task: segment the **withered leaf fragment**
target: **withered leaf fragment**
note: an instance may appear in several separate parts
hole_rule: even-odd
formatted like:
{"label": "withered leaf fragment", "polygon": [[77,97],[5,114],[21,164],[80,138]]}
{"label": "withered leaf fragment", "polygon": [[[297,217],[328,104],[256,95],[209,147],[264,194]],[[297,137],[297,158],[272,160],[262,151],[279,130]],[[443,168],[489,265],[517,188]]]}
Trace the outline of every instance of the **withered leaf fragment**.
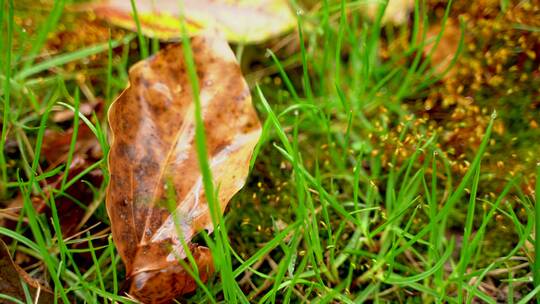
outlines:
{"label": "withered leaf fragment", "polygon": [[[387,5],[383,16],[381,22],[384,24],[388,24],[400,25],[406,23],[408,19],[410,12],[414,9],[415,1],[413,0],[389,0]],[[366,13],[371,20],[374,20],[376,17],[380,6],[383,5],[382,2],[374,2],[366,1],[367,8]]]}
{"label": "withered leaf fragment", "polygon": [[[287,0],[148,0],[134,0],[137,10],[142,32],[148,36],[166,40],[178,40],[181,36],[181,26],[180,19],[182,12],[186,19],[188,33],[196,34],[206,29],[217,29],[224,33],[229,41],[245,43],[256,43],[278,35],[294,27],[296,20],[291,11]],[[103,18],[116,25],[133,30],[138,30],[132,15],[132,8],[130,0],[104,0],[91,5],[97,16]]]}
{"label": "withered leaf fragment", "polygon": [[[21,280],[27,284],[30,293],[35,303],[47,304],[54,303],[54,298],[52,292],[48,289],[40,285],[39,282],[31,277],[12,260],[9,250],[6,244],[0,238],[0,293],[7,295],[25,302],[26,298]],[[8,303],[1,300],[0,298],[0,303]]]}
{"label": "withered leaf fragment", "polygon": [[[172,214],[176,214],[179,228],[197,263],[201,279],[205,281],[212,268],[211,254],[207,248],[190,243],[193,235],[204,228],[209,231],[213,229],[205,195],[195,147],[194,100],[181,45],[170,45],[152,57],[134,65],[129,72],[130,85],[114,102],[109,112],[109,121],[113,136],[109,159],[111,178],[107,193],[107,209],[111,221],[114,240],[125,264],[130,284],[129,294],[146,303],[164,303],[177,296],[196,289],[195,282],[177,261],[186,257],[174,223]],[[249,90],[233,53],[224,39],[211,33],[191,39],[200,88],[200,98],[206,135],[208,156],[222,212],[231,198],[245,183],[252,151],[260,135],[260,124],[252,104]],[[171,198],[174,209],[172,213],[169,208]]]}

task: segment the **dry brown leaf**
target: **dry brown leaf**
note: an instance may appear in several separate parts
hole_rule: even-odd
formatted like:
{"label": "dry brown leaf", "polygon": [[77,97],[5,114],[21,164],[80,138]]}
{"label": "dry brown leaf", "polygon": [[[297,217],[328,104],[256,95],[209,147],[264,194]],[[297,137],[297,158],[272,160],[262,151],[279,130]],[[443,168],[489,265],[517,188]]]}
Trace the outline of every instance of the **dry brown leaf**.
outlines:
{"label": "dry brown leaf", "polygon": [[[179,220],[179,228],[197,262],[201,277],[204,281],[212,270],[211,254],[207,248],[189,243],[195,233],[203,229],[211,231],[213,228],[206,200],[194,142],[194,104],[190,81],[187,74],[181,45],[170,45],[154,56],[133,66],[129,71],[130,85],[116,100],[109,111],[109,121],[113,136],[109,159],[111,178],[107,193],[107,209],[112,225],[113,236],[119,252],[126,265],[128,277],[131,281],[129,293],[142,301],[150,303],[161,303],[197,288],[195,283],[177,261],[186,257],[167,203],[172,185],[176,204],[174,212]],[[245,183],[252,151],[260,135],[260,124],[251,102],[250,92],[233,53],[224,38],[211,34],[192,38],[192,46],[201,90],[199,96],[202,104],[209,159],[222,211],[232,197]]]}
{"label": "dry brown leaf", "polygon": [[[78,203],[87,206],[91,204],[94,199],[94,189],[99,188],[103,180],[101,169],[97,168],[89,172],[81,179],[74,183],[63,191],[68,195],[57,196],[55,200],[58,211],[62,232],[65,237],[72,235],[84,224],[85,211]],[[95,135],[85,123],[80,121],[77,134],[77,138],[74,149],[73,157],[69,166],[69,174],[67,180],[68,181],[84,171],[90,166],[98,161],[102,158],[102,154],[101,147]],[[54,168],[61,164],[65,164],[68,158],[68,154],[73,135],[74,130],[71,128],[65,131],[46,130],[43,141],[41,153],[49,165],[50,169]],[[48,187],[60,190],[64,176],[61,174],[51,177],[42,182],[44,189],[46,189],[47,196],[52,195]],[[41,207],[38,212],[46,212],[49,217],[51,211],[41,196],[36,196],[32,198],[34,204]]]}
{"label": "dry brown leaf", "polygon": [[[24,302],[26,299],[21,279],[27,284],[34,303],[41,303],[43,304],[54,303],[54,298],[52,292],[48,289],[40,285],[39,282],[31,277],[13,261],[8,248],[6,244],[0,238],[0,293],[16,298]],[[4,303],[1,299],[0,303]]]}
{"label": "dry brown leaf", "polygon": [[[69,149],[73,134],[73,127],[65,131],[46,130],[44,136],[41,153],[48,164],[51,169],[67,161]],[[95,135],[84,122],[80,122],[77,134],[77,139],[75,144],[74,155],[78,155],[84,158],[89,158],[96,161],[100,159],[102,155],[101,147],[98,140]]]}
{"label": "dry brown leaf", "polygon": [[[181,1],[175,0],[135,0],[142,32],[146,35],[167,40],[181,38],[180,13],[184,11],[189,34],[198,34],[202,29],[215,28],[224,33],[229,41],[249,43],[256,43],[278,35],[294,27],[296,20],[291,11],[286,0],[185,0]],[[116,25],[135,31],[137,27],[132,17],[132,8],[130,0],[105,0],[92,6],[97,16],[101,17]]]}
{"label": "dry brown leaf", "polygon": [[[55,197],[55,202],[63,235],[67,237],[79,232],[78,228],[82,227],[87,210],[83,209],[79,204],[86,206],[90,206],[94,199],[94,191],[99,188],[103,181],[103,177],[101,169],[94,169],[86,174],[82,179],[80,179],[63,191],[68,195]],[[84,171],[97,160],[93,158],[86,158],[82,155],[75,155],[70,165],[68,177],[68,181]],[[51,179],[50,186],[56,189],[60,189],[62,184],[63,174]],[[51,215],[51,211],[48,207],[45,211],[49,218]],[[52,196],[52,193],[47,194]]]}

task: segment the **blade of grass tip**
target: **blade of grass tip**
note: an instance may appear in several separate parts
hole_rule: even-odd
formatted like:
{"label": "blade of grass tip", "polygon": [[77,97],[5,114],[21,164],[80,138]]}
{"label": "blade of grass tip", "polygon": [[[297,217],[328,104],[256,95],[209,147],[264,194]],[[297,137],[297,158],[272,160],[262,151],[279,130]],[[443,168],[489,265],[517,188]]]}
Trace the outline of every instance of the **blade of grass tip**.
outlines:
{"label": "blade of grass tip", "polygon": [[245,295],[241,293],[232,273],[232,260],[228,245],[228,238],[221,213],[219,204],[216,200],[216,194],[213,182],[212,174],[208,158],[206,143],[206,138],[200,96],[199,80],[197,75],[193,53],[190,40],[187,31],[186,22],[184,15],[183,2],[180,1],[181,10],[180,13],[182,37],[182,46],[188,74],[193,94],[195,109],[194,108],[195,122],[195,138],[198,162],[202,177],[205,194],[212,221],[215,228],[215,235],[217,246],[219,252],[213,252],[214,259],[219,258],[220,271],[225,299],[229,303],[237,303],[237,295],[240,295],[239,300],[245,301]]}
{"label": "blade of grass tip", "polygon": [[[23,235],[20,234],[15,231],[8,229],[4,227],[0,227],[0,235],[6,236],[23,244],[31,250],[37,252],[35,253],[39,253],[39,246],[34,242],[28,238]],[[11,249],[9,250],[13,250],[15,249]]]}
{"label": "blade of grass tip", "polygon": [[278,137],[279,137],[285,147],[286,151],[290,154],[292,154],[293,149],[284,131],[281,127],[278,119],[274,112],[270,107],[259,86],[257,84],[256,89],[258,94],[268,114],[268,119],[270,119],[274,125],[275,130],[276,129]]}
{"label": "blade of grass tip", "polygon": [[[533,267],[534,281],[534,285],[537,290],[540,286],[540,258],[538,258],[540,251],[540,164],[537,164],[536,180],[535,197],[535,257]],[[537,303],[540,303],[540,296],[537,296]]]}
{"label": "blade of grass tip", "polygon": [[237,45],[235,53],[236,60],[240,63],[241,63],[243,56],[245,45],[242,43],[241,43]]}
{"label": "blade of grass tip", "polygon": [[[520,236],[520,239],[513,249],[506,254],[506,256],[497,259],[497,261],[492,263],[482,271],[480,275],[474,273],[474,271],[467,275],[468,280],[474,276],[477,282],[471,288],[477,289],[485,276],[486,276],[488,272],[496,266],[504,263],[514,257],[518,251],[522,249],[529,236],[532,235],[533,229],[533,225],[534,217],[531,213],[528,207],[524,207],[527,209],[527,226],[523,232],[523,236]],[[470,292],[467,299],[467,303],[472,303],[473,296]],[[482,250],[481,246],[481,242],[479,246],[478,244],[477,254],[480,255]],[[493,206],[492,209],[498,209],[498,207]],[[516,218],[518,224],[520,224],[519,220]],[[511,273],[512,271],[508,272]],[[512,283],[508,284],[511,285]],[[511,207],[508,208],[511,209]]]}
{"label": "blade of grass tip", "polygon": [[199,271],[195,260],[185,240],[184,234],[181,228],[181,220],[176,212],[175,213],[177,199],[175,190],[173,182],[170,179],[166,181],[167,186],[166,197],[167,207],[173,218],[173,221],[177,236],[181,242],[182,248],[186,254],[187,258],[190,263],[191,271],[195,274],[194,278],[199,278]]}
{"label": "blade of grass tip", "polygon": [[[359,199],[360,176],[361,168],[363,157],[363,150],[361,150],[358,157],[357,158],[355,167],[354,165],[353,174],[353,194],[354,210],[356,211],[360,210]],[[359,222],[361,222],[361,214],[357,213],[357,217]],[[367,225],[364,225],[363,228],[365,236],[368,232],[364,230],[367,228]]]}
{"label": "blade of grass tip", "polygon": [[[23,195],[23,207],[28,218],[28,224],[37,243],[39,248],[39,252],[50,274],[50,276],[53,280],[55,288],[55,290],[59,290],[60,297],[65,304],[69,304],[71,302],[68,299],[62,284],[59,279],[57,272],[58,266],[52,255],[49,253],[49,249],[42,233],[40,229],[37,216],[36,211],[33,206],[30,198],[30,194],[24,186],[20,186],[20,190]],[[17,180],[21,182],[20,176],[17,176]],[[31,178],[32,181],[32,175]]]}
{"label": "blade of grass tip", "polygon": [[[75,261],[63,238],[62,232],[54,195],[49,196],[49,205],[51,209],[53,227],[57,238],[60,255],[61,260],[66,266],[59,271],[59,276],[63,276],[65,271],[67,271],[67,267],[66,256],[75,272],[76,276],[79,281],[84,281],[84,280],[76,262]],[[86,290],[80,292],[85,293],[85,297],[89,296]]]}
{"label": "blade of grass tip", "polygon": [[[104,43],[91,46],[69,53],[61,54],[51,58],[45,61],[37,63],[25,69],[20,70],[14,77],[15,80],[23,80],[30,76],[31,76],[49,69],[55,67],[74,61],[88,57],[92,55],[100,53],[106,51],[109,47],[109,43]],[[111,44],[113,48],[122,45],[128,44],[136,35],[129,34],[118,40],[113,41]]]}
{"label": "blade of grass tip", "polygon": [[313,94],[311,86],[308,68],[308,63],[303,34],[302,21],[302,14],[298,12],[297,16],[298,28],[300,44],[302,61],[303,73],[303,80],[304,88],[307,99],[311,102],[313,102]]}
{"label": "blade of grass tip", "polygon": [[0,299],[2,299],[10,301],[10,303],[21,304],[25,304],[24,302],[19,299],[16,298],[6,294],[0,293]]}
{"label": "blade of grass tip", "polygon": [[502,190],[494,204],[486,202],[492,206],[487,213],[484,214],[482,221],[480,225],[476,230],[473,238],[469,242],[468,246],[469,246],[471,252],[475,250],[481,246],[482,246],[482,241],[485,236],[486,229],[491,220],[495,215],[504,199],[508,194],[510,190],[514,187],[515,179],[512,179]]}
{"label": "blade of grass tip", "polygon": [[494,121],[497,116],[496,112],[493,112],[489,123],[479,148],[477,153],[471,165],[459,184],[456,189],[448,199],[435,218],[429,225],[423,228],[417,233],[415,237],[411,239],[394,253],[392,255],[397,255],[402,253],[408,249],[411,245],[415,243],[426,234],[429,233],[435,224],[443,220],[448,214],[464,193],[465,188],[469,182],[476,169],[479,165],[489,142]]}
{"label": "blade of grass tip", "polygon": [[151,44],[152,54],[159,52],[160,48],[160,43],[159,39],[155,38],[153,39],[151,39]]}
{"label": "blade of grass tip", "polygon": [[298,246],[300,245],[302,231],[299,229],[293,231],[294,233],[290,241],[290,245],[285,248],[284,256],[281,260],[276,273],[272,290],[265,295],[259,302],[260,304],[264,303],[268,303],[268,299],[272,303],[276,303],[277,293],[285,276],[289,266],[292,261],[294,255],[297,251]]}
{"label": "blade of grass tip", "polygon": [[59,247],[60,254],[62,262],[63,261],[65,261],[65,250],[63,249],[66,249],[62,234],[60,223],[57,210],[56,205],[55,199],[53,195],[51,195],[48,203],[51,209],[52,216],[52,220],[53,228],[55,231]]}
{"label": "blade of grass tip", "polygon": [[[7,11],[5,8],[6,4],[6,0],[0,0],[0,29],[3,29],[4,27],[4,21],[5,11]],[[5,43],[4,39],[0,39],[0,54],[4,54],[4,43]],[[0,58],[0,64],[3,64],[3,61],[1,61],[5,58]],[[4,38],[3,35],[2,38]]]}
{"label": "blade of grass tip", "polygon": [[[97,138],[104,155],[108,155],[109,149],[109,144],[106,133],[102,124],[99,123],[100,121],[95,111],[94,110],[91,114],[91,116],[92,120],[96,122],[95,127],[97,134]],[[79,112],[79,116],[80,116],[82,120],[83,116],[85,118],[84,114],[83,114]]]}
{"label": "blade of grass tip", "polygon": [[[329,202],[329,203],[336,211],[356,225],[361,226],[361,225],[352,214],[348,211],[338,202],[336,198],[329,194],[324,188],[320,188],[319,190],[322,197]],[[304,167],[300,166],[298,167],[311,185],[317,186],[317,181]],[[288,161],[293,162],[293,156],[284,149],[278,145],[274,144],[274,146]],[[267,110],[271,111],[271,109],[267,103],[264,99],[263,101]],[[280,132],[284,133],[282,129],[278,129],[278,135]],[[281,128],[278,121],[277,128]],[[286,142],[284,145],[290,144]],[[282,140],[281,135],[280,138]]]}
{"label": "blade of grass tip", "polygon": [[[96,137],[96,138],[100,139],[102,131],[98,130],[98,129],[84,114],[79,111],[78,113],[79,117],[88,127]],[[60,102],[56,103],[65,107],[74,112],[74,114],[76,113],[76,109],[72,106],[69,104],[62,102]],[[102,148],[104,148],[103,145]]]}
{"label": "blade of grass tip", "polygon": [[[39,247],[41,255],[54,282],[56,287],[60,292],[60,296],[64,303],[70,303],[63,287],[57,275],[57,266],[54,259],[49,253],[47,244],[41,231],[39,225],[38,217],[30,198],[31,190],[27,192],[24,186],[22,186],[22,181],[18,175],[17,179],[21,185],[20,190],[23,195],[23,208],[28,217],[28,223]],[[39,129],[37,137],[34,155],[35,155],[32,165],[32,173],[29,178],[28,185],[30,190],[34,186],[35,182],[36,174],[39,163],[41,148],[48,118],[53,105],[54,105],[54,99],[51,99],[44,112],[41,118]]]}
{"label": "blade of grass tip", "polygon": [[331,48],[331,37],[334,38],[334,30],[330,27],[329,20],[330,16],[328,0],[323,0],[321,9],[322,15],[319,20],[319,28],[323,35],[322,40],[320,44],[323,50],[326,50],[323,53],[322,59],[314,64],[314,70],[316,70],[317,76],[321,81],[317,87],[317,94],[322,96],[327,94],[325,85],[323,80],[329,77],[328,74],[328,69],[327,69],[331,52],[327,51]]}
{"label": "blade of grass tip", "polygon": [[[298,218],[302,218],[302,215],[306,217],[306,223],[310,229],[305,229],[305,239],[307,240],[308,254],[306,255],[311,256],[314,252],[314,260],[316,260],[316,264],[321,265],[324,269],[323,252],[322,254],[321,242],[319,238],[318,219],[317,215],[311,194],[308,190],[304,176],[299,168],[300,157],[300,153],[298,145],[298,127],[299,125],[298,116],[295,116],[294,132],[293,137],[293,144],[295,159],[293,165],[297,197],[300,204],[297,211]],[[320,279],[319,267],[315,267],[316,274]]]}
{"label": "blade of grass tip", "polygon": [[[294,273],[294,268],[290,273],[291,279],[287,281],[289,287],[286,291],[283,303],[290,303],[290,298],[297,284],[303,281],[300,276],[310,261],[312,265],[316,265],[312,258],[310,258],[309,253],[302,258],[300,263],[295,272]],[[321,278],[320,279],[320,274],[316,273],[317,279],[321,286],[325,286]],[[316,266],[314,272],[319,272]],[[306,245],[306,246],[309,251],[309,245]],[[311,282],[315,285],[318,282]]]}
{"label": "blade of grass tip", "polygon": [[481,167],[480,163],[476,169],[476,173],[473,180],[468,209],[467,212],[463,238],[463,244],[461,250],[460,256],[460,260],[458,266],[458,302],[461,303],[463,302],[463,277],[470,261],[471,251],[470,253],[469,246],[470,242],[469,241],[472,233],[475,208],[476,204],[476,198],[478,187],[480,175]]}
{"label": "blade of grass tip", "polygon": [[509,4],[509,0],[500,0],[501,11],[504,13],[507,11]]}
{"label": "blade of grass tip", "polygon": [[[105,94],[106,96],[106,100],[105,113],[108,113],[108,110],[112,101],[111,99],[112,83],[112,65],[113,57],[112,50],[113,48],[112,45],[111,30],[109,27],[108,34],[109,37],[108,42],[108,48],[107,65],[106,86],[106,90]],[[106,118],[105,121],[107,121]]]}
{"label": "blade of grass tip", "polygon": [[335,80],[336,88],[339,87],[338,84],[341,84],[341,79],[340,75],[341,71],[341,65],[342,47],[345,31],[347,19],[347,16],[345,8],[345,0],[341,0],[340,21],[338,31],[338,36],[335,53]]}
{"label": "blade of grass tip", "polygon": [[65,190],[65,186],[69,173],[69,169],[71,165],[73,158],[77,139],[79,126],[79,117],[80,113],[79,111],[80,101],[80,97],[79,88],[77,87],[75,91],[74,100],[74,108],[73,129],[72,136],[68,152],[65,169],[62,179],[60,190],[63,191]]}
{"label": "blade of grass tip", "polygon": [[269,252],[278,246],[281,242],[283,240],[288,236],[290,232],[297,228],[299,226],[300,222],[297,221],[286,228],[279,233],[254,254],[246,260],[234,271],[233,276],[236,277],[238,276],[246,270],[253,264]]}
{"label": "blade of grass tip", "polygon": [[287,74],[283,66],[279,60],[273,52],[269,49],[267,49],[267,53],[270,55],[276,66],[289,92],[292,96],[295,103],[301,103],[297,92],[295,88]]}
{"label": "blade of grass tip", "polygon": [[142,30],[136,5],[134,0],[130,0],[133,16],[133,18],[136,24],[138,40],[139,40],[139,48],[141,56],[141,59],[145,59],[149,56],[148,53],[148,49],[146,40],[142,33]]}
{"label": "blade of grass tip", "polygon": [[[374,71],[375,64],[378,56],[378,51],[380,39],[381,31],[382,20],[384,16],[386,10],[389,4],[389,1],[385,1],[379,5],[377,13],[373,23],[370,28],[370,34],[367,30],[365,34],[370,36],[368,38],[366,35],[367,43],[365,49],[365,55],[363,64],[365,67],[365,73],[366,79],[371,79],[372,74]],[[364,94],[365,86],[362,91],[362,95]]]}
{"label": "blade of grass tip", "polygon": [[[514,304],[514,285],[512,281],[513,279],[513,271],[509,271],[508,274],[508,304]],[[510,265],[506,265],[507,269],[508,268],[512,267]]]}
{"label": "blade of grass tip", "polygon": [[444,14],[441,23],[441,28],[435,39],[429,52],[421,66],[419,67],[418,72],[421,73],[425,72],[425,70],[429,65],[431,61],[431,59],[433,55],[439,46],[440,43],[443,35],[447,29],[446,27],[449,16],[451,9],[453,0],[449,0],[446,6]]}
{"label": "blade of grass tip", "polygon": [[87,232],[87,240],[89,248],[90,253],[94,264],[97,278],[99,285],[102,290],[106,290],[105,286],[101,272],[101,266],[99,262],[98,261],[95,251],[95,249],[92,242],[90,232]]}
{"label": "blade of grass tip", "polygon": [[421,10],[424,14],[423,18],[421,18],[420,6],[419,1],[415,1],[414,9],[413,28],[413,32],[411,36],[411,46],[420,48],[416,54],[412,64],[408,67],[407,72],[396,95],[399,100],[406,96],[407,92],[411,92],[410,88],[412,79],[422,56],[424,47],[426,32],[425,30],[422,30],[422,38],[419,44],[419,37],[421,29],[420,19],[424,19],[424,25],[421,27],[426,30],[427,26],[427,19],[425,15],[425,10]]}
{"label": "blade of grass tip", "polygon": [[[5,68],[4,73],[5,77],[4,86],[3,109],[2,126],[2,132],[0,136],[0,159],[1,175],[2,179],[0,185],[0,197],[4,197],[6,191],[5,187],[8,181],[7,172],[7,165],[5,157],[4,150],[10,118],[9,114],[10,112],[10,91],[11,87],[10,83],[11,75],[11,58],[13,39],[14,11],[13,5],[13,0],[9,0],[8,5],[8,13],[7,46],[7,50],[5,50],[6,57],[4,67]],[[3,11],[5,3],[3,1],[1,9]]]}
{"label": "blade of grass tip", "polygon": [[21,277],[19,280],[23,289],[24,295],[25,295],[26,303],[28,304],[32,304],[32,295],[31,295],[29,290],[28,285]]}
{"label": "blade of grass tip", "polygon": [[260,138],[254,149],[251,160],[250,159],[249,169],[249,173],[253,170],[256,160],[263,146],[266,142],[268,135],[270,129],[271,123],[270,119],[266,119],[263,125],[262,130],[260,137]]}
{"label": "blade of grass tip", "polygon": [[407,277],[401,276],[394,273],[390,273],[388,277],[384,279],[384,283],[396,285],[404,284],[409,284],[413,282],[419,281],[430,276],[443,267],[444,265],[450,257],[454,249],[455,241],[452,239],[446,251],[445,252],[433,267],[421,273]]}
{"label": "blade of grass tip", "polygon": [[540,286],[536,286],[533,290],[521,299],[517,304],[525,304],[530,303],[531,300],[540,293]]}
{"label": "blade of grass tip", "polygon": [[[132,304],[141,303],[138,301],[136,301],[132,299],[125,297],[114,295],[104,290],[100,289],[93,285],[89,284],[83,283],[84,287],[95,293],[100,296],[104,298],[107,298],[116,301],[120,303],[128,303]],[[92,299],[90,303],[98,303],[97,299]]]}
{"label": "blade of grass tip", "polygon": [[[330,245],[334,239],[332,226],[330,216],[329,214],[326,200],[322,199],[320,201],[322,211],[322,215],[324,219],[323,226],[325,226],[327,231],[327,239],[329,244],[327,245],[329,261],[334,261],[335,257],[335,246]],[[315,170],[314,177],[319,193],[322,186],[322,179],[320,171],[319,158],[317,155],[315,158],[315,164],[314,166]],[[334,275],[337,273],[337,269],[334,267],[334,263],[329,263],[330,268]]]}
{"label": "blade of grass tip", "polygon": [[[99,160],[86,168],[81,172],[68,181],[66,183],[65,187],[66,189],[70,187],[84,176],[95,169],[99,167],[105,163],[104,159],[103,158]],[[64,192],[63,195],[66,195]]]}
{"label": "blade of grass tip", "polygon": [[[432,161],[431,184],[430,190],[426,181],[425,186],[425,192],[427,196],[428,204],[428,211],[429,221],[434,221],[438,211],[437,196],[437,155],[438,155],[437,151],[432,151]],[[432,229],[429,236],[429,241],[431,245],[428,249],[428,265],[433,265],[437,261],[440,254],[440,241],[443,237],[441,228],[437,226]],[[433,279],[435,283],[435,286],[440,286],[442,271],[437,271]],[[428,285],[430,284],[430,280],[426,279],[425,284]]]}
{"label": "blade of grass tip", "polygon": [[113,294],[116,295],[118,294],[118,283],[117,270],[115,256],[115,249],[112,237],[112,235],[109,235],[108,240],[108,248],[111,261],[112,276],[113,276],[112,280],[113,286]]}

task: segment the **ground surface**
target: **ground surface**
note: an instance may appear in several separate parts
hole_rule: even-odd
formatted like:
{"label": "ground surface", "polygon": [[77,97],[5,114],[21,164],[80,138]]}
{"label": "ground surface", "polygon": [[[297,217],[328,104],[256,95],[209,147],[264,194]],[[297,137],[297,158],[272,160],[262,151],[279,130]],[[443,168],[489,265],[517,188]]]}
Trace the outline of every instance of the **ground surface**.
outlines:
{"label": "ground surface", "polygon": [[[233,46],[252,91],[253,100],[265,129],[247,185],[232,199],[224,218],[230,244],[224,257],[217,258],[217,272],[203,288],[178,300],[187,303],[215,302],[342,303],[380,302],[435,303],[507,302],[528,303],[540,290],[534,282],[534,205],[540,131],[540,4],[536,1],[445,1],[429,0],[410,13],[403,24],[381,24],[365,16],[362,1],[303,1],[298,9],[303,41],[297,30],[263,44],[251,46]],[[58,295],[57,299],[84,303],[129,302],[124,293],[125,271],[113,245],[103,197],[108,178],[104,153],[107,149],[107,107],[126,86],[128,68],[140,58],[136,35],[110,26],[87,13],[49,2],[15,1],[13,17],[2,0],[1,83],[0,97],[3,101],[0,232],[16,263]],[[73,141],[74,112],[59,102],[78,107],[99,134],[98,139],[83,122],[77,129],[77,141]],[[150,39],[151,53],[165,45]],[[66,162],[71,164],[68,177],[63,177]],[[109,36],[117,46],[109,50]],[[206,243],[201,235],[196,241]]]}

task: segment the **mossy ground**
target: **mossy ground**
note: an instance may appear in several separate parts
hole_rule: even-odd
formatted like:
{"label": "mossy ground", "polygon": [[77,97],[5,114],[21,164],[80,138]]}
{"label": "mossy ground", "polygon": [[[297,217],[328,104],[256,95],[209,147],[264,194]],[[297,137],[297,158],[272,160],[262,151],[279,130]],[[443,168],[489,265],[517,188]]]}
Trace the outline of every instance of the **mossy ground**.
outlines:
{"label": "mossy ground", "polygon": [[[307,177],[298,174],[299,169],[276,148],[283,145],[275,129],[269,129],[246,186],[230,203],[225,217],[231,246],[244,261],[254,255],[278,233],[299,219],[298,209],[309,203],[316,205],[306,216],[316,219],[318,238],[298,240],[289,235],[274,249],[265,253],[237,281],[249,301],[267,301],[269,294],[281,301],[343,302],[347,299],[398,302],[438,301],[431,291],[449,295],[441,301],[458,302],[462,282],[474,284],[477,273],[483,270],[492,274],[478,286],[479,294],[468,289],[474,302],[486,295],[494,301],[522,298],[534,288],[529,279],[532,271],[532,236],[523,236],[530,211],[527,199],[533,197],[540,139],[540,5],[534,1],[454,1],[450,8],[447,29],[452,35],[444,37],[439,48],[456,50],[462,35],[463,41],[459,55],[443,76],[439,69],[426,78],[430,65],[425,53],[412,45],[413,23],[417,21],[440,26],[448,2],[429,0],[423,8],[423,18],[410,17],[405,25],[383,25],[379,35],[352,2],[346,30],[340,28],[340,1],[331,3],[327,22],[320,4],[306,3],[303,19],[306,54],[303,58],[297,31],[262,45],[242,47],[241,65],[250,84],[258,84],[275,113],[282,113],[282,127],[297,152],[302,165],[316,180],[299,195],[299,183]],[[10,181],[14,181],[32,151],[20,143],[34,144],[38,133],[40,106],[61,77],[65,92],[81,91],[81,102],[102,103],[93,123],[106,125],[105,112],[111,101],[127,84],[127,67],[139,59],[138,46],[134,38],[127,46],[114,49],[111,88],[107,84],[108,55],[106,51],[42,71],[25,84],[32,89],[38,108],[33,110],[24,92],[13,91],[13,110],[29,129],[13,124],[4,149],[8,155],[7,170]],[[429,246],[408,248],[404,245],[434,219],[427,210],[430,192],[415,192],[415,172],[425,174],[426,190],[438,173],[435,188],[440,192],[441,210],[471,166],[472,160],[478,151],[493,112],[497,113],[477,186],[477,215],[472,221],[473,235],[485,233],[466,279],[463,272],[457,281],[452,281],[455,266],[463,264],[463,229],[470,217],[466,198],[459,200],[444,219],[444,231],[431,234],[443,237],[439,250],[457,240],[451,260],[433,275],[406,285],[394,283],[384,275],[393,271],[404,276],[430,269],[442,255],[442,250],[434,255]],[[61,16],[58,24],[47,36],[35,62],[45,62],[56,55],[125,37],[129,32],[105,24],[90,13],[73,12],[67,9]],[[41,7],[17,0],[14,20],[17,25],[13,47],[22,55],[32,50],[31,40],[48,17],[51,5]],[[336,200],[348,210],[357,203],[367,210],[352,214],[364,223],[360,228],[330,206]],[[36,276],[46,273],[33,257],[18,252],[19,261]],[[502,207],[487,215],[510,179],[520,185],[504,198]],[[274,286],[273,278],[283,271],[295,285],[288,293]],[[406,202],[409,194],[421,203],[396,217],[399,206],[388,202]],[[98,228],[108,230],[102,204],[83,229],[104,220]],[[90,257],[82,254],[76,258],[84,272],[95,268]],[[71,120],[58,122],[48,121],[47,128],[59,130],[72,128]],[[4,207],[20,194],[18,187],[11,187],[3,196]],[[316,287],[317,276],[309,277],[318,267],[331,269],[324,274],[322,287]],[[520,249],[510,259],[492,269],[485,268],[507,255],[518,244]],[[259,96],[254,93],[254,103],[263,119],[269,115]],[[320,262],[310,246],[315,239],[324,252]],[[344,253],[357,255],[332,268],[337,256]],[[373,35],[377,42],[371,52],[357,41],[368,42]],[[348,247],[358,234],[362,235],[363,248]],[[394,228],[371,234],[390,219]],[[183,300],[196,302],[208,299],[198,293]],[[417,59],[428,64],[423,71],[413,69]],[[283,72],[269,54],[267,48],[273,51],[283,66]],[[382,79],[394,71],[398,75],[377,88]],[[104,184],[96,185],[95,198],[102,198]],[[211,282],[220,300],[219,278]],[[290,262],[283,268],[280,262],[286,258],[305,262]],[[442,290],[435,285],[445,280],[449,281]],[[122,277],[122,264],[110,263],[116,267]],[[19,69],[26,58],[16,58]],[[298,246],[291,259],[289,247]],[[290,80],[294,91],[289,87],[282,71]],[[473,185],[466,184],[467,198]],[[161,42],[150,41],[156,50]],[[115,283],[107,280],[107,291]],[[20,230],[21,234],[31,236],[28,231]],[[295,267],[302,269],[297,278]],[[393,255],[402,247],[404,253]],[[481,228],[487,217],[490,223]],[[433,142],[420,148],[433,137]],[[391,182],[394,173],[399,179]],[[69,92],[64,99],[72,100]]]}

